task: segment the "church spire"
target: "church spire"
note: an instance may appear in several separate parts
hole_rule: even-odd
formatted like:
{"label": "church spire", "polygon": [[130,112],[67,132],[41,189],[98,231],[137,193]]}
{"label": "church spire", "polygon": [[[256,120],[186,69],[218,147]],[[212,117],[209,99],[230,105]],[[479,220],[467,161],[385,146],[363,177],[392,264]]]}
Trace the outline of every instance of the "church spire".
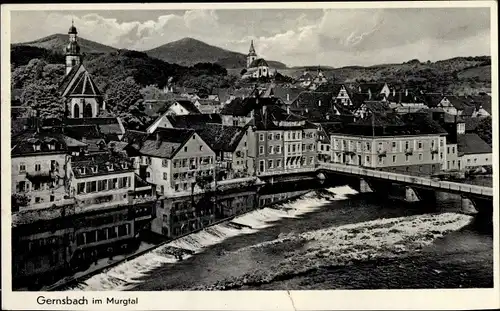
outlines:
{"label": "church spire", "polygon": [[68,45],[65,47],[66,69],[66,75],[70,72],[72,68],[80,64],[81,62],[81,58],[80,49],[79,45],[77,41],[77,30],[74,25],[74,21],[72,18],[72,24],[68,31],[69,41]]}
{"label": "church spire", "polygon": [[251,40],[251,43],[249,51],[249,55],[256,55],[255,49],[254,47],[253,40]]}

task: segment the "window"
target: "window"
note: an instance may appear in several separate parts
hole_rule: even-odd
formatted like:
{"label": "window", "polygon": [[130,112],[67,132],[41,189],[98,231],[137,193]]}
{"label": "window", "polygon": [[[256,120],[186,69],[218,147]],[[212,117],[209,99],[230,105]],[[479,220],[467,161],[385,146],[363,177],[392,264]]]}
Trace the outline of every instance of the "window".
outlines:
{"label": "window", "polygon": [[268,168],[271,169],[273,168],[273,160],[269,160],[268,163]]}
{"label": "window", "polygon": [[447,168],[450,168],[450,161],[447,161]]}
{"label": "window", "polygon": [[453,160],[452,163],[453,166],[455,166],[455,160]]}
{"label": "window", "polygon": [[449,155],[450,151],[450,147],[447,147],[447,152]]}
{"label": "window", "polygon": [[77,194],[80,194],[85,192],[85,183],[78,183],[77,188]]}
{"label": "window", "polygon": [[370,144],[368,141],[366,144],[366,150],[368,150],[369,152],[370,148]]}
{"label": "window", "polygon": [[441,151],[440,156],[441,161],[443,158],[443,153]]}
{"label": "window", "polygon": [[477,158],[474,158],[474,163],[477,163]]}
{"label": "window", "polygon": [[264,154],[264,146],[259,146],[259,154],[262,155]]}
{"label": "window", "polygon": [[408,162],[409,160],[409,155],[405,155],[405,161]]}
{"label": "window", "polygon": [[55,196],[54,195],[50,195],[50,202],[54,202],[55,198]]}
{"label": "window", "polygon": [[378,159],[378,163],[381,164],[385,163],[384,162],[384,157],[379,157]]}
{"label": "window", "polygon": [[168,159],[162,159],[162,166],[164,167],[168,167]]}
{"label": "window", "polygon": [[455,147],[452,147],[452,153],[455,153]]}
{"label": "window", "polygon": [[409,148],[409,143],[407,140],[405,143],[405,149],[408,150]]}
{"label": "window", "polygon": [[419,154],[419,160],[422,161],[423,159],[423,154]]}
{"label": "window", "polygon": [[292,146],[292,152],[295,152],[296,150],[296,146],[294,143]]}
{"label": "window", "polygon": [[264,165],[264,160],[260,160],[259,163],[259,171],[262,172],[264,171],[264,167],[265,163]]}
{"label": "window", "polygon": [[431,154],[432,160],[435,160],[435,154],[433,153]]}
{"label": "window", "polygon": [[19,166],[19,170],[20,172],[24,172],[26,171],[26,167],[25,163],[20,163]]}
{"label": "window", "polygon": [[274,154],[274,147],[273,146],[269,146],[268,151],[269,154]]}
{"label": "window", "polygon": [[309,164],[313,165],[314,163],[314,157],[310,157],[309,160]]}
{"label": "window", "polygon": [[275,136],[275,140],[280,140],[281,139],[281,135],[280,134],[276,134]]}
{"label": "window", "polygon": [[203,151],[203,147],[201,144],[199,147],[199,151]]}
{"label": "window", "polygon": [[260,141],[264,141],[264,134],[259,134],[259,139]]}
{"label": "window", "polygon": [[41,202],[41,198],[39,197],[35,197],[35,203],[40,203]]}
{"label": "window", "polygon": [[146,175],[147,178],[150,178],[151,177],[151,173],[149,172],[147,172]]}
{"label": "window", "polygon": [[296,139],[296,133],[294,132],[292,132],[292,139]]}
{"label": "window", "polygon": [[187,152],[188,149],[186,145],[184,148],[184,152]]}
{"label": "window", "polygon": [[277,168],[281,167],[282,160],[281,159],[277,159],[276,162],[276,167],[279,167]]}
{"label": "window", "polygon": [[268,140],[272,140],[273,139],[273,135],[272,134],[268,134]]}
{"label": "window", "polygon": [[276,153],[279,154],[281,153],[281,147],[282,146],[278,145],[274,148],[276,148]]}
{"label": "window", "polygon": [[41,171],[41,164],[35,164],[35,171]]}
{"label": "window", "polygon": [[378,144],[378,150],[382,150],[383,146],[383,145],[380,141]]}
{"label": "window", "polygon": [[418,144],[418,148],[421,149],[423,148],[423,146],[422,142],[419,141]]}
{"label": "window", "polygon": [[370,156],[366,156],[366,163],[370,163]]}
{"label": "window", "polygon": [[395,149],[396,147],[396,142],[392,142],[392,149]]}
{"label": "window", "polygon": [[291,145],[288,145],[288,153],[292,152],[291,151]]}
{"label": "window", "polygon": [[168,175],[165,171],[163,174],[163,178],[164,180],[168,180]]}

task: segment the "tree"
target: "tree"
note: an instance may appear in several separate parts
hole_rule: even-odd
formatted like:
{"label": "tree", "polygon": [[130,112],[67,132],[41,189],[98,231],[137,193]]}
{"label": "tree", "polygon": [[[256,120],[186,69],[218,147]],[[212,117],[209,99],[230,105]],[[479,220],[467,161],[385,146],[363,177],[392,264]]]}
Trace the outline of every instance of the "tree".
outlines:
{"label": "tree", "polygon": [[11,195],[11,207],[12,211],[19,211],[19,208],[22,207],[27,206],[30,200],[28,196],[24,194],[21,194],[15,193]]}
{"label": "tree", "polygon": [[144,99],[148,100],[152,99],[153,100],[161,99],[165,98],[165,95],[157,86],[153,85],[149,85],[147,86],[142,88],[140,91],[141,94]]}
{"label": "tree", "polygon": [[491,146],[492,146],[492,118],[490,117],[485,117],[485,118],[481,120],[476,129],[476,132],[481,139],[482,139]]}
{"label": "tree", "polygon": [[127,77],[124,81],[115,81],[114,83],[110,83],[106,93],[107,104],[109,109],[122,119],[129,129],[137,129],[143,126],[148,121],[147,116],[144,112],[145,108],[143,103],[142,96],[140,92],[141,88],[135,81],[133,77]]}
{"label": "tree", "polygon": [[25,107],[30,107],[33,111],[37,111],[41,120],[52,118],[60,120],[64,117],[65,109],[65,103],[63,99],[59,94],[57,85],[43,81],[33,82],[26,85],[21,95],[21,101]]}

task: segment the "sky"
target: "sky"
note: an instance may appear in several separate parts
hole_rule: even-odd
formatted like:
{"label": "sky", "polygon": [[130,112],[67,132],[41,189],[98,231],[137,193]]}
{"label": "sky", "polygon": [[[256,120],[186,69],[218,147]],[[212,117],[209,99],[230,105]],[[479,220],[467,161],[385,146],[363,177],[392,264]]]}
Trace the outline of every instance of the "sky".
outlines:
{"label": "sky", "polygon": [[435,61],[460,56],[490,55],[490,8],[387,8],[383,9],[278,9],[152,10],[45,11],[12,11],[11,16],[11,39],[13,43],[30,41],[56,33],[66,33],[73,19],[80,37],[115,47],[144,51],[186,37],[198,39],[212,45],[247,54],[252,38],[259,57],[280,61],[290,66],[313,65],[326,65],[336,67],[352,65],[368,65],[403,62],[414,59]]}

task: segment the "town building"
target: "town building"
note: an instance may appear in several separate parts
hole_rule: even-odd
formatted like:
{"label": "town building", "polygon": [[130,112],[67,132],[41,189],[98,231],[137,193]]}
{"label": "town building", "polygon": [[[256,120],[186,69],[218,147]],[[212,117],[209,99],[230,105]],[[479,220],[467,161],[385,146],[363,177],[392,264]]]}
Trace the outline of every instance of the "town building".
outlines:
{"label": "town building", "polygon": [[202,113],[206,114],[219,113],[222,107],[220,102],[214,99],[210,99],[206,98],[208,99],[198,99],[194,101],[194,104],[198,110]]}
{"label": "town building", "polygon": [[309,122],[303,117],[293,114],[276,105],[262,105],[254,111],[255,118],[254,122],[256,142],[256,163],[257,167],[256,172],[257,176],[270,176],[294,172],[309,171],[314,169],[316,164],[317,131],[317,127],[313,124]]}
{"label": "town building", "polygon": [[304,91],[299,94],[295,100],[291,104],[287,105],[292,113],[305,117],[308,120],[314,123],[332,121],[337,118],[343,118],[346,120],[352,119],[352,113],[342,105],[337,103],[332,97],[332,93],[328,92],[320,92]]}
{"label": "town building", "polygon": [[391,91],[390,86],[386,83],[381,83],[375,82],[373,83],[360,83],[358,86],[358,93],[365,94],[369,95],[368,96],[367,100],[374,100],[381,99],[390,95]]}
{"label": "town building", "polygon": [[351,124],[341,124],[329,129],[333,162],[399,172],[406,173],[426,174],[427,175],[436,173],[446,168],[446,138],[447,132],[440,125],[425,114],[408,114],[404,115],[391,114],[387,115],[375,115],[371,118],[363,119]]}
{"label": "town building", "polygon": [[161,195],[169,195],[181,192],[188,194],[197,186],[197,181],[196,177],[201,177],[214,176],[215,158],[215,153],[205,141],[192,129],[162,128],[158,128],[152,133],[132,131],[126,133],[124,140],[129,143],[130,156],[134,158],[135,163],[134,167],[141,178],[156,186],[156,192]]}
{"label": "town building", "polygon": [[269,77],[273,76],[273,72],[271,71],[269,66],[266,60],[262,58],[258,58],[254,46],[252,39],[247,59],[247,66],[241,78],[244,79],[258,79],[264,77]]}
{"label": "town building", "polygon": [[12,137],[11,160],[11,181],[13,197],[12,208],[22,210],[47,208],[53,206],[69,204],[72,203],[66,199],[69,178],[68,173],[71,167],[71,160],[67,150],[74,148],[82,148],[86,145],[62,134],[31,130],[27,130],[22,133]]}

